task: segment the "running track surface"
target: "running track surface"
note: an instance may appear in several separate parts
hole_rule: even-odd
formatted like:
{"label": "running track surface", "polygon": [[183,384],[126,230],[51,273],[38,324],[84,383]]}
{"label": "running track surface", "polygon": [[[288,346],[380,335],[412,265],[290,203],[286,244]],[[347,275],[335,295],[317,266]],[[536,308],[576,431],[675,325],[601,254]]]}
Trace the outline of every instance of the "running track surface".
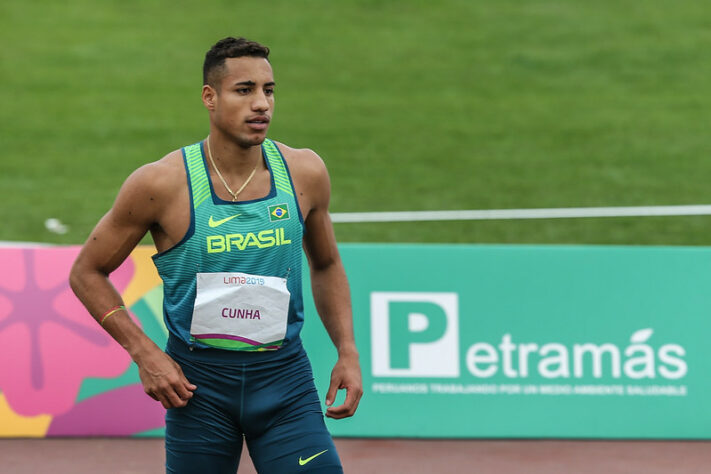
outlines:
{"label": "running track surface", "polygon": [[[711,473],[711,441],[571,441],[549,440],[412,440],[390,439],[352,439],[338,438],[336,442],[346,473],[390,474],[453,473],[598,474],[634,474]],[[61,439],[0,439],[0,472],[4,474],[30,474],[41,473],[64,474],[104,473],[117,474],[151,474],[164,472],[163,438],[138,439],[134,438],[65,438]],[[256,473],[245,450],[238,474]]]}

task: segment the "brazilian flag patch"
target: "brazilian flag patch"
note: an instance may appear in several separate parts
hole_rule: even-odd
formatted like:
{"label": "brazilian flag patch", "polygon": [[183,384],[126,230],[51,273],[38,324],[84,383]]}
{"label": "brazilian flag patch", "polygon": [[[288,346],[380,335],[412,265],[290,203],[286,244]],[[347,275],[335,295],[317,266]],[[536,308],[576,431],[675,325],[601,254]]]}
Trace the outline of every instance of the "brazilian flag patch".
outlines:
{"label": "brazilian flag patch", "polygon": [[288,206],[285,202],[284,204],[278,204],[280,205],[269,206],[268,209],[269,217],[271,222],[285,220],[290,219]]}

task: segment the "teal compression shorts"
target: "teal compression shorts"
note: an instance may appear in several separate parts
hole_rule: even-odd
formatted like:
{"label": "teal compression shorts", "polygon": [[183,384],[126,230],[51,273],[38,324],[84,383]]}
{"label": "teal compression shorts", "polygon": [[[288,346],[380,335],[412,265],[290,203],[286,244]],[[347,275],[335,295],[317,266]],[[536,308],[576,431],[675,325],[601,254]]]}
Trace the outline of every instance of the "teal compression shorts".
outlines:
{"label": "teal compression shorts", "polygon": [[187,379],[198,387],[186,407],[168,409],[166,416],[166,469],[168,473],[237,473],[244,438],[255,467],[259,473],[343,473],[341,463],[331,437],[326,428],[309,361],[299,340],[277,351],[266,353],[238,353],[217,349],[190,349],[177,339],[170,337],[166,351],[181,367]]}

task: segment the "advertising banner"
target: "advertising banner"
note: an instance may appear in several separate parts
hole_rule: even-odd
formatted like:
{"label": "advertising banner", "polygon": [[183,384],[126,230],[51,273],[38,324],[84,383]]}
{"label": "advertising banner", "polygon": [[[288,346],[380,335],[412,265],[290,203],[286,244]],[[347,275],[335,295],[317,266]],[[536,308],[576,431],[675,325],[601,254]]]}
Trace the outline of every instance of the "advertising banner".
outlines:
{"label": "advertising banner", "polygon": [[[343,245],[341,249],[351,284],[356,337],[360,352],[365,391],[358,414],[353,419],[327,422],[334,435],[410,437],[706,438],[711,435],[711,408],[707,402],[711,387],[711,349],[711,249],[701,248],[604,247],[585,246]],[[315,367],[319,390],[326,391],[331,362],[335,357],[323,328],[311,319],[306,326],[304,337]]]}
{"label": "advertising banner", "polygon": [[[355,418],[326,422],[335,436],[476,438],[628,438],[711,439],[711,410],[706,400],[711,389],[709,336],[711,332],[711,249],[675,247],[425,245],[346,245],[340,247],[351,285],[355,334],[360,353],[365,393]],[[164,409],[142,391],[135,364],[86,312],[68,287],[67,276],[79,247],[0,248],[0,436],[60,436],[75,435],[162,436]],[[110,276],[135,321],[162,347],[167,334],[162,318],[162,286],[150,258],[155,249],[141,246]],[[302,334],[323,400],[337,355],[314,309],[305,272],[306,323]]]}
{"label": "advertising banner", "polygon": [[[105,436],[163,435],[165,409],[144,393],[136,366],[128,355],[93,319],[76,298],[69,286],[68,276],[73,262],[79,252],[79,247],[0,247],[0,437]],[[167,334],[162,318],[162,285],[150,257],[156,250],[151,247],[138,247],[110,277],[134,320],[158,345],[165,345]]]}

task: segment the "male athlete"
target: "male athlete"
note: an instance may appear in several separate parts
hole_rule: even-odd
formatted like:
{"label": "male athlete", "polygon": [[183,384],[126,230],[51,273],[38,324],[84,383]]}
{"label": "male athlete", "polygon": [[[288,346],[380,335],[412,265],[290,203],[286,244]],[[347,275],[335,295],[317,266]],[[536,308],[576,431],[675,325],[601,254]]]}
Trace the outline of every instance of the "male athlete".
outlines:
{"label": "male athlete", "polygon": [[[124,183],[111,210],[98,222],[73,266],[70,278],[72,288],[96,320],[126,349],[137,364],[145,392],[166,407],[166,464],[168,473],[236,473],[244,437],[255,466],[260,473],[342,472],[340,460],[327,430],[308,361],[299,336],[304,318],[301,283],[301,248],[307,255],[317,310],[339,354],[326,397],[326,416],[339,419],[353,415],[363,394],[358,355],[354,342],[348,283],[338,252],[329,215],[330,182],[324,163],[312,150],[292,148],[265,138],[274,110],[275,84],[266,46],[243,39],[223,38],[206,53],[203,72],[202,100],[210,116],[210,134],[201,142],[182,148],[136,170]],[[149,230],[159,252],[152,258],[164,283],[164,317],[170,336],[164,353],[130,318],[108,277],[123,261]],[[347,389],[344,404],[332,406],[338,389]]]}

